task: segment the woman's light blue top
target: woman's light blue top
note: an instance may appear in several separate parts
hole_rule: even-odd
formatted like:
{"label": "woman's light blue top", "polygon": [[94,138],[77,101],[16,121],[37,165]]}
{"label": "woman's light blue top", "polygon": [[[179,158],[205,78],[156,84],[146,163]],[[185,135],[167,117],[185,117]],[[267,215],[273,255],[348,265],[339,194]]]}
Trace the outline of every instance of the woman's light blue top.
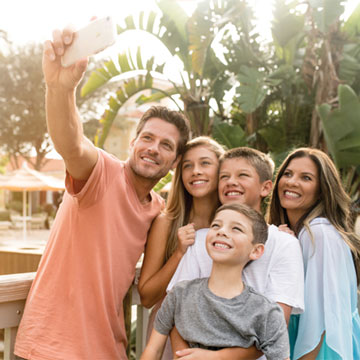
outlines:
{"label": "woman's light blue top", "polygon": [[320,343],[321,335],[325,332],[325,338],[321,349],[316,359],[333,360],[337,359],[360,360],[360,320],[357,308],[357,286],[355,269],[350,249],[338,232],[326,218],[317,218],[311,221],[310,226],[314,240],[314,244],[307,230],[303,228],[298,236],[302,248],[304,259],[305,287],[305,312],[300,315],[291,316],[289,331],[291,347],[291,359],[297,359],[313,350]]}

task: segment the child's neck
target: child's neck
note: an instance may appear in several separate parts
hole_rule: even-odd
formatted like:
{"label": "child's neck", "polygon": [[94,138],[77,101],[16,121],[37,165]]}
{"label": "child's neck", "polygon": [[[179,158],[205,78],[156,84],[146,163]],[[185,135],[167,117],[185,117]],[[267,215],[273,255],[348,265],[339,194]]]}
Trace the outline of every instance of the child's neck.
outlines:
{"label": "child's neck", "polygon": [[238,266],[214,263],[212,269],[208,282],[208,286],[211,292],[220,297],[230,299],[241,294],[244,288],[244,285],[242,279],[242,275],[243,265],[238,265]]}
{"label": "child's neck", "polygon": [[201,198],[193,198],[192,209],[191,209],[189,222],[194,223],[195,229],[197,230],[203,228],[208,228],[210,225],[210,220],[214,212],[218,205],[218,201],[217,196],[212,194],[212,196],[205,197]]}

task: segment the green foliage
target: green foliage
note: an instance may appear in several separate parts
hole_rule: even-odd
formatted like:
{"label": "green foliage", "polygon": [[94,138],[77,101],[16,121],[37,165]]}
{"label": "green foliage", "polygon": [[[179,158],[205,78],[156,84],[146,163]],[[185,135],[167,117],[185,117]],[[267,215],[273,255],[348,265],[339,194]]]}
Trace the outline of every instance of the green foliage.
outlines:
{"label": "green foliage", "polygon": [[329,151],[333,158],[336,165],[340,168],[345,168],[349,166],[360,166],[360,103],[359,99],[352,89],[346,85],[340,85],[338,89],[339,104],[339,108],[332,110],[329,104],[320,105],[318,109],[323,124],[326,141]]}
{"label": "green foliage", "polygon": [[233,125],[225,122],[221,122],[217,121],[213,128],[212,137],[217,141],[228,149],[229,149],[241,146],[246,146],[247,142],[246,135],[243,129],[238,125]]}
{"label": "green foliage", "polygon": [[284,0],[276,0],[275,2],[273,14],[274,18],[272,22],[272,31],[273,41],[277,57],[287,64],[291,65],[295,64],[297,52],[304,36],[304,31],[305,19],[304,15],[296,11],[296,2],[287,2]]}
{"label": "green foliage", "polygon": [[50,140],[47,131],[45,117],[44,84],[41,65],[42,57],[42,50],[40,46],[35,44],[31,44],[23,47],[17,47],[9,45],[7,49],[8,54],[0,59],[0,76],[1,80],[0,91],[0,117],[1,121],[0,134],[0,147],[11,157],[24,156],[30,161],[29,157],[32,149],[35,149],[37,156],[34,165],[36,169],[40,169],[45,161],[45,156],[51,149]]}
{"label": "green foliage", "polygon": [[342,32],[347,40],[343,47],[342,58],[340,62],[339,73],[339,77],[343,80],[345,80],[347,84],[351,85],[358,94],[360,93],[360,3],[348,19],[344,24],[342,28]]}
{"label": "green foliage", "polygon": [[[160,12],[140,13],[138,15],[126,17],[124,23],[118,26],[118,34],[124,34],[129,30],[145,31],[155,38],[160,40],[171,56],[180,60],[179,72],[181,83],[175,83],[166,76],[163,71],[163,59],[153,58],[147,60],[139,47],[135,57],[130,50],[119,55],[117,63],[110,61],[104,64],[103,68],[95,70],[82,90],[82,95],[88,94],[102,86],[115,77],[119,80],[119,90],[116,98],[112,97],[108,103],[108,108],[101,120],[102,130],[98,137],[98,145],[102,146],[109,132],[116,115],[120,108],[131,96],[139,95],[137,103],[142,103],[169,97],[180,110],[179,96],[184,105],[184,111],[190,121],[194,135],[210,134],[212,123],[210,116],[210,102],[213,101],[214,110],[222,118],[224,111],[222,102],[226,91],[232,86],[229,81],[233,74],[225,71],[226,66],[219,58],[214,50],[213,45],[220,33],[228,31],[231,26],[235,29],[250,30],[246,1],[230,0],[212,1],[200,1],[192,15],[188,16],[174,0],[157,0]],[[229,47],[229,51],[224,51],[227,63],[233,63],[234,43],[229,37],[223,44]],[[147,89],[151,89],[153,93],[149,96],[145,96],[141,93]],[[161,78],[163,86],[155,86],[156,80]],[[244,39],[238,41],[244,44]]]}
{"label": "green foliage", "polygon": [[241,109],[246,113],[251,113],[255,111],[263,102],[267,94],[267,90],[265,82],[265,78],[266,74],[263,73],[254,68],[250,68],[246,66],[241,66],[238,76],[237,76],[240,83],[238,91],[238,96],[237,101]]}
{"label": "green foliage", "polygon": [[[311,0],[307,2],[276,0],[274,4],[274,18],[272,24],[272,42],[261,43],[253,23],[253,13],[245,0],[199,1],[193,14],[189,17],[174,0],[158,0],[159,12],[141,13],[126,18],[124,24],[118,26],[118,33],[124,35],[129,30],[144,31],[160,41],[171,55],[179,59],[181,63],[179,70],[181,84],[167,80],[165,87],[155,86],[157,78],[161,78],[164,85],[164,64],[157,58],[146,58],[139,47],[136,52],[128,50],[118,56],[117,61],[104,63],[103,67],[95,71],[83,90],[83,94],[90,93],[115,78],[119,80],[115,95],[108,100],[108,108],[101,121],[103,127],[100,144],[104,141],[119,109],[129,98],[136,95],[138,105],[168,97],[180,108],[179,97],[183,103],[184,111],[192,123],[193,136],[212,133],[214,137],[228,148],[245,145],[249,145],[270,153],[279,161],[294,147],[310,145],[312,126],[320,119],[315,110],[317,104],[328,103],[319,107],[322,118],[325,139],[319,131],[317,146],[327,147],[339,166],[353,169],[356,178],[357,133],[352,127],[353,135],[346,132],[347,127],[356,125],[357,103],[347,90],[339,89],[340,109],[331,110],[336,101],[336,87],[340,80],[354,89],[354,94],[360,94],[360,5],[346,22],[342,24],[343,2],[335,0]],[[232,104],[227,109],[223,97],[230,88],[236,91]],[[151,95],[145,95],[141,92],[146,89],[152,89]],[[346,103],[351,104],[352,110],[347,109]],[[356,180],[347,180],[354,186]],[[341,130],[333,130],[340,126]]]}
{"label": "green foliage", "polygon": [[322,33],[326,33],[333,24],[339,20],[339,17],[344,13],[344,8],[343,1],[335,0],[309,0],[309,3],[312,8],[313,12],[313,17],[316,23],[317,27]]}
{"label": "green foliage", "polygon": [[351,38],[355,38],[359,36],[360,36],[360,5],[359,3],[346,22],[343,27],[343,31]]}
{"label": "green foliage", "polygon": [[163,188],[172,180],[173,172],[171,171],[157,183],[153,189],[155,192],[160,193]]}
{"label": "green foliage", "polygon": [[330,153],[336,165],[341,171],[345,188],[352,198],[355,199],[360,197],[360,100],[352,89],[346,85],[340,85],[338,89],[339,105],[337,109],[332,110],[328,104],[324,104],[318,107],[318,109],[323,125],[326,142]]}

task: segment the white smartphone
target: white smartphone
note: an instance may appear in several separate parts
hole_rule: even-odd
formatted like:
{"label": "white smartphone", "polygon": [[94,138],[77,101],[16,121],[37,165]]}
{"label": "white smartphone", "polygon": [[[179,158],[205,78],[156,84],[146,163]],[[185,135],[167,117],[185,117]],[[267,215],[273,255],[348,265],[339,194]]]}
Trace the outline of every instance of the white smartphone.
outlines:
{"label": "white smartphone", "polygon": [[67,67],[73,64],[80,59],[93,55],[103,50],[109,46],[115,43],[116,37],[116,29],[115,24],[110,16],[108,16],[91,22],[85,27],[75,32],[73,40],[70,46],[66,49],[64,54],[61,59],[62,66]]}

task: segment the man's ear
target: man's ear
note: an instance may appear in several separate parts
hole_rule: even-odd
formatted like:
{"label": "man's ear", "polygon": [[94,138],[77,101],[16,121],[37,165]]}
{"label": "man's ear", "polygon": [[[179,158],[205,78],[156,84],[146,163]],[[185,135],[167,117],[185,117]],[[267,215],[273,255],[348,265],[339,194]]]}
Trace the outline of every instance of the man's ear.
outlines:
{"label": "man's ear", "polygon": [[264,198],[269,195],[272,189],[273,185],[273,184],[271,180],[267,180],[263,182],[261,186],[261,190],[260,194],[262,198]]}
{"label": "man's ear", "polygon": [[182,155],[179,154],[179,156],[178,154],[172,165],[171,169],[175,169],[181,160],[182,159]]}
{"label": "man's ear", "polygon": [[263,255],[265,248],[264,244],[262,244],[258,243],[260,244],[255,244],[254,247],[251,252],[249,256],[249,259],[252,260],[256,260],[260,258]]}

